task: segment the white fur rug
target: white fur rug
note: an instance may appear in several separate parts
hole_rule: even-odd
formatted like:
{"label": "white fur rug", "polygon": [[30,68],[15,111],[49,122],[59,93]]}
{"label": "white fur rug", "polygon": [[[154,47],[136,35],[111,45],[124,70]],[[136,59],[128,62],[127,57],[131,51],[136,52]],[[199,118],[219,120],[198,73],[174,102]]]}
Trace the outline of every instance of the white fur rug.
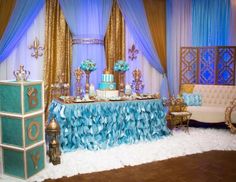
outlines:
{"label": "white fur rug", "polygon": [[[81,173],[81,174],[120,168],[127,166],[132,166],[171,158],[213,150],[236,150],[236,135],[230,134],[229,130],[228,130],[189,128],[189,133],[179,130],[173,131],[173,135],[168,136],[156,141],[145,143],[141,143],[130,145],[123,145],[105,150],[95,151],[79,151],[62,154],[61,159],[61,164],[56,166],[47,163],[44,170],[28,180],[29,181],[42,181],[49,178],[56,179],[65,176],[72,176]],[[16,179],[3,176],[0,179],[10,181],[16,181]]]}

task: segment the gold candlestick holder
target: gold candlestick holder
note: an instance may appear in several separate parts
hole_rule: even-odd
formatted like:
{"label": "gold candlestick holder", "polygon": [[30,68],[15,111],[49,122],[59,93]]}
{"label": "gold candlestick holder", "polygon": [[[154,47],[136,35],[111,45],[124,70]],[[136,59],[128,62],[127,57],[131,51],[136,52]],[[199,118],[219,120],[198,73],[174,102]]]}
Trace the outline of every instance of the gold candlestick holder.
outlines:
{"label": "gold candlestick holder", "polygon": [[124,96],[124,89],[125,85],[124,80],[125,76],[125,72],[119,72],[119,82],[120,80],[119,87],[119,92],[120,96]]}
{"label": "gold candlestick holder", "polygon": [[81,81],[83,77],[84,73],[83,70],[82,70],[79,68],[77,68],[74,73],[76,77],[77,88],[76,91],[77,97],[78,95],[81,99],[83,97],[83,93]]}
{"label": "gold candlestick holder", "polygon": [[86,83],[85,88],[86,94],[89,94],[90,78],[91,71],[85,71],[86,77]]}
{"label": "gold candlestick holder", "polygon": [[65,75],[66,74],[62,73],[58,75],[58,81],[56,83],[52,84],[51,85],[52,94],[53,98],[57,98],[61,96],[69,96],[70,94],[70,84],[66,82],[65,81]]}

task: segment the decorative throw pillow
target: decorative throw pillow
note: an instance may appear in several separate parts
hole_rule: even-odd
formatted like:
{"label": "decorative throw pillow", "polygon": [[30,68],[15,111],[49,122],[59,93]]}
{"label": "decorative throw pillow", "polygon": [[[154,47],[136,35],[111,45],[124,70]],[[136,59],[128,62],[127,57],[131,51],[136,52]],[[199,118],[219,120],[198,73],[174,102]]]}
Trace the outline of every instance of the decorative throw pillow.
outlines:
{"label": "decorative throw pillow", "polygon": [[202,104],[202,99],[200,94],[198,93],[191,93],[193,94],[187,93],[182,93],[182,97],[183,97],[185,103],[189,106],[201,106]]}
{"label": "decorative throw pillow", "polygon": [[180,93],[182,94],[183,93],[193,93],[194,88],[194,84],[185,84],[181,85]]}

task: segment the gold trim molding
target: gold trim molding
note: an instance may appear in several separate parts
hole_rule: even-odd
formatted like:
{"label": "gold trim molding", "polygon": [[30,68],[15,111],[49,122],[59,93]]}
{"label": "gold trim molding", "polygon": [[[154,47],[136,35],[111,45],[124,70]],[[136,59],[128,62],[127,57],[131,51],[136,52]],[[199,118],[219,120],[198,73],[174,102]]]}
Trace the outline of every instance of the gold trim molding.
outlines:
{"label": "gold trim molding", "polygon": [[72,44],[99,44],[103,45],[104,44],[104,40],[100,39],[90,38],[76,38],[78,39],[73,39],[72,42]]}

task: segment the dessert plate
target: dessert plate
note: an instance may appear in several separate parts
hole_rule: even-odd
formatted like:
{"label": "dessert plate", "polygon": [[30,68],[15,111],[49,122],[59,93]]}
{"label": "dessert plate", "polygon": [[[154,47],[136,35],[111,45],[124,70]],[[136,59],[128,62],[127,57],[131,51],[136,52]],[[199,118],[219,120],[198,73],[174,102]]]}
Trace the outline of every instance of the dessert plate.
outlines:
{"label": "dessert plate", "polygon": [[84,100],[76,99],[72,101],[75,103],[84,103],[95,102],[95,100]]}
{"label": "dessert plate", "polygon": [[120,101],[121,99],[121,97],[116,97],[112,98],[109,98],[110,101]]}

